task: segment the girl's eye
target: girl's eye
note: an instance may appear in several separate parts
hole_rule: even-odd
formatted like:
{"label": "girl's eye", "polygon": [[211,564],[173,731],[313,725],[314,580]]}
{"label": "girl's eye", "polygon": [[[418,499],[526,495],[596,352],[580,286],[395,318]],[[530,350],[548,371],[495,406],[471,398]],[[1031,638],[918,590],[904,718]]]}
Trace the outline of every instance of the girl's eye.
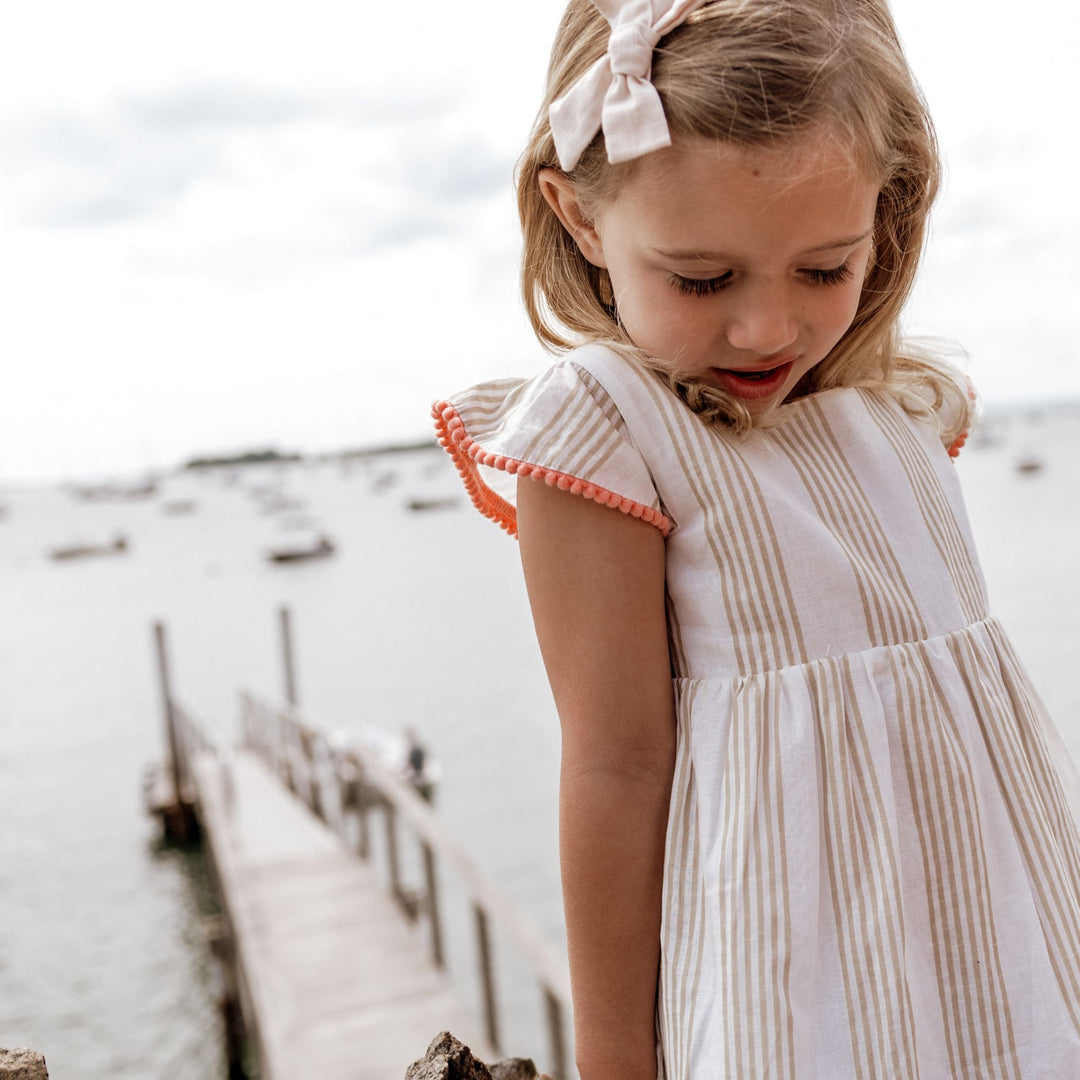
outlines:
{"label": "girl's eye", "polygon": [[687,296],[703,297],[713,295],[721,291],[731,283],[732,275],[730,271],[717,277],[704,279],[689,278],[673,273],[670,278],[672,286],[680,293]]}
{"label": "girl's eye", "polygon": [[838,285],[849,281],[852,276],[853,272],[849,264],[846,262],[837,267],[826,269],[805,269],[800,272],[813,284],[828,285]]}
{"label": "girl's eye", "polygon": [[[671,285],[682,295],[696,297],[704,297],[717,294],[729,286],[733,280],[733,273],[729,271],[716,277],[703,279],[691,278],[676,274],[670,276]],[[812,284],[828,286],[843,284],[851,279],[853,272],[848,262],[836,267],[824,269],[804,269],[798,272]]]}

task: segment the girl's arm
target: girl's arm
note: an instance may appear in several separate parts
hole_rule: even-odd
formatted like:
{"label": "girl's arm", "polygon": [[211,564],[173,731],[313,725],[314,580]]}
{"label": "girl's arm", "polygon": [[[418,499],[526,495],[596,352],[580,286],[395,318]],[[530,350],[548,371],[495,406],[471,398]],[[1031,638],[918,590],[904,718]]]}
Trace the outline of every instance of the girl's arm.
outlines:
{"label": "girl's arm", "polygon": [[560,847],[574,1011],[577,1061],[582,1080],[656,1080],[654,1016],[658,970],[664,842],[675,750],[675,721],[666,622],[663,536],[656,528],[630,516],[531,479],[518,480],[518,526],[522,559],[536,630],[561,722]]}

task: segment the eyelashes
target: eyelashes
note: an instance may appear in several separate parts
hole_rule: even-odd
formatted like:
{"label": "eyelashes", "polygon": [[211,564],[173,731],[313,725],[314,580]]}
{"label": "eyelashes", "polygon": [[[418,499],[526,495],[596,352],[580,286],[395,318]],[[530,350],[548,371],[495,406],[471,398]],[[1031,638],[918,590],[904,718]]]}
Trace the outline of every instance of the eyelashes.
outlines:
{"label": "eyelashes", "polygon": [[[703,297],[714,295],[726,289],[733,282],[733,275],[730,271],[717,277],[704,279],[688,278],[674,273],[669,277],[672,285],[682,296]],[[851,279],[853,272],[848,262],[844,262],[841,266],[825,269],[800,269],[799,274],[809,283],[814,285],[833,286],[845,283]]]}
{"label": "eyelashes", "polygon": [[816,284],[829,285],[842,284],[852,278],[853,272],[848,262],[846,262],[837,267],[823,270],[811,269],[800,271],[803,275]]}
{"label": "eyelashes", "polygon": [[671,282],[675,289],[682,295],[700,297],[713,295],[720,292],[728,286],[732,279],[732,274],[729,272],[714,278],[701,279],[689,278],[674,274],[671,275]]}

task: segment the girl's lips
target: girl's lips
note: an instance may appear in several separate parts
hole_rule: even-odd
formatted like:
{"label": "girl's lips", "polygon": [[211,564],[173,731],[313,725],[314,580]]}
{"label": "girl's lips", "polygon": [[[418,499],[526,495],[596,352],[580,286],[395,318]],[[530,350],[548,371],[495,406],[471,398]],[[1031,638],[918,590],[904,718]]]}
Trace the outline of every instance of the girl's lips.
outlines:
{"label": "girl's lips", "polygon": [[795,361],[791,359],[772,368],[751,370],[711,368],[712,373],[716,377],[719,387],[733,396],[745,400],[756,400],[772,396],[782,387],[790,372]]}

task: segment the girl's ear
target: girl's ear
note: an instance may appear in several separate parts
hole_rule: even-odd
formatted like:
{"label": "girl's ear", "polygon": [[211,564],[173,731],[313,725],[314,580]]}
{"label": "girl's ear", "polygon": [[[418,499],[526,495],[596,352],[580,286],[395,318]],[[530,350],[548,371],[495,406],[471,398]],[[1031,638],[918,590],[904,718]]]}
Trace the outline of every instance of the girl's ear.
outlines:
{"label": "girl's ear", "polygon": [[585,259],[597,267],[606,268],[601,239],[593,221],[583,212],[574,184],[563,172],[554,168],[545,168],[540,171],[539,182],[542,194],[578,247]]}

